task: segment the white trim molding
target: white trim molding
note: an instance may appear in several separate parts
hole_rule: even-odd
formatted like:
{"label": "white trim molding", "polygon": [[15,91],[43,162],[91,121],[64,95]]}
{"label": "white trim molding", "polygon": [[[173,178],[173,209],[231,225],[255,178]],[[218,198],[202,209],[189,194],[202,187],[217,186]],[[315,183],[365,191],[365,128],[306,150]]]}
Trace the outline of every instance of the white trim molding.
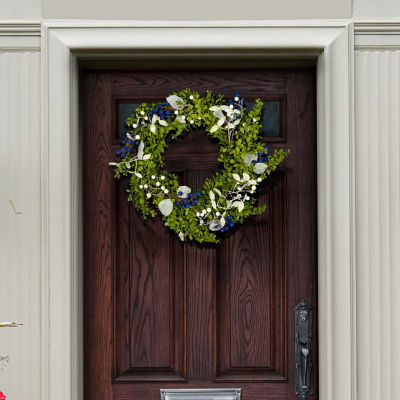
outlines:
{"label": "white trim molding", "polygon": [[24,21],[0,21],[0,52],[11,51],[40,51],[40,46],[41,26],[40,22]]}
{"label": "white trim molding", "polygon": [[400,50],[400,18],[387,20],[381,19],[374,20],[372,19],[355,19],[354,23],[355,41],[355,50],[380,51]]}
{"label": "white trim molding", "polygon": [[353,214],[352,149],[352,76],[353,31],[348,21],[196,22],[84,22],[46,21],[42,26],[42,84],[43,98],[42,129],[42,270],[43,387],[42,400],[82,400],[82,220],[79,113],[78,106],[78,62],[80,57],[95,58],[105,52],[114,56],[144,56],[161,57],[168,49],[170,58],[184,53],[194,57],[219,58],[236,54],[245,59],[253,56],[274,57],[315,58],[317,66],[318,211],[319,289],[319,399],[324,400],[354,400],[355,370],[355,356],[353,312],[354,302]]}

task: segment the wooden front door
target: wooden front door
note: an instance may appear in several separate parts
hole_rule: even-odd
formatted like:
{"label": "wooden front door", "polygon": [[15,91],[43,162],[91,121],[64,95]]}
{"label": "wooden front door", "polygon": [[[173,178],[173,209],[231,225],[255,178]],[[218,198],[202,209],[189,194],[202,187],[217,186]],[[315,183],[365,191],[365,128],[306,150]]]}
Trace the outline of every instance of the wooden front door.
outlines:
{"label": "wooden front door", "polygon": [[[303,299],[314,307],[313,370],[313,399],[317,399],[317,285],[315,71],[311,69],[253,69],[247,70],[126,70],[82,70],[84,130],[84,313],[85,400],[159,400],[161,388],[241,388],[243,400],[295,400],[295,340],[294,307]],[[127,180],[115,181],[108,162],[116,158],[115,151],[120,145],[118,130],[120,105],[126,103],[158,102],[173,92],[188,87],[203,93],[208,89],[231,98],[237,91],[249,102],[258,98],[274,107],[275,128],[266,125],[263,140],[272,148],[291,148],[290,156],[259,193],[259,202],[268,204],[267,212],[230,231],[219,245],[200,245],[181,242],[158,218],[146,221],[126,201]],[[166,167],[179,175],[181,183],[200,190],[204,180],[218,169],[218,145],[201,132],[194,131],[170,145],[165,155]]]}

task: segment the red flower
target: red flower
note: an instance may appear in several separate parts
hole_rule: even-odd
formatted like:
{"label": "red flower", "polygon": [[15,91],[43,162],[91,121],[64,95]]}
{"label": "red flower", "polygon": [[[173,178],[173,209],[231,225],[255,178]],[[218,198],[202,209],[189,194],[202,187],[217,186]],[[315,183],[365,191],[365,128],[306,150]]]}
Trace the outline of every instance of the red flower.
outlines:
{"label": "red flower", "polygon": [[3,392],[0,391],[0,400],[6,400],[6,397]]}

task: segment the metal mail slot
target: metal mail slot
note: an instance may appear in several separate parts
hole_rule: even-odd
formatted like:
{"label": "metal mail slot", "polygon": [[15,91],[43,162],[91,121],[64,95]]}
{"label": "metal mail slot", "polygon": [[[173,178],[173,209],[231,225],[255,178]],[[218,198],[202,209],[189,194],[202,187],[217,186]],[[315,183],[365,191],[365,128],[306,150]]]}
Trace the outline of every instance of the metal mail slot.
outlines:
{"label": "metal mail slot", "polygon": [[241,389],[160,389],[160,399],[163,400],[241,400]]}

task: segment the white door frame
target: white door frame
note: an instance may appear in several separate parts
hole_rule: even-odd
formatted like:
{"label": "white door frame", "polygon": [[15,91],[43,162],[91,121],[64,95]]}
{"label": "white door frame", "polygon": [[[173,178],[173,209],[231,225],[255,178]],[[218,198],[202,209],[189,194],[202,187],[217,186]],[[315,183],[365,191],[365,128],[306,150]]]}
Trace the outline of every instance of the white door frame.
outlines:
{"label": "white door frame", "polygon": [[45,21],[42,26],[42,188],[42,377],[42,400],[78,400],[83,398],[82,305],[82,226],[81,147],[78,102],[78,61],[80,57],[95,58],[105,53],[115,56],[139,56],[145,53],[161,59],[168,49],[168,56],[177,58],[184,53],[194,57],[203,55],[209,58],[226,54],[239,54],[243,57],[267,56],[301,58],[314,56],[317,62],[318,241],[319,357],[319,382],[320,400],[355,400],[355,375],[354,240],[353,235],[354,217],[352,89],[353,85],[352,56],[353,51],[352,26],[348,21],[325,21],[170,22],[152,21]]}

